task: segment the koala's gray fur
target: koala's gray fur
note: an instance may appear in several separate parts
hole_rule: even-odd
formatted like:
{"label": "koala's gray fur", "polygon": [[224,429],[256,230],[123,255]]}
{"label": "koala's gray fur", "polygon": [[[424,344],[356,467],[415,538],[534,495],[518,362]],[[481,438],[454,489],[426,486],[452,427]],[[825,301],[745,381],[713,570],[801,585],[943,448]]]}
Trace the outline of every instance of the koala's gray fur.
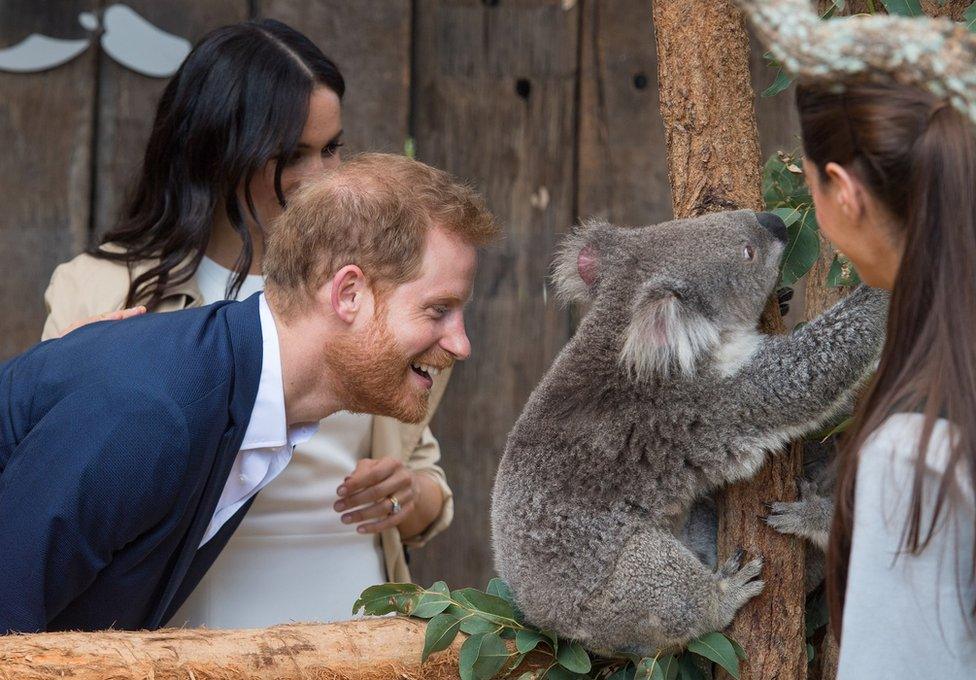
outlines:
{"label": "koala's gray fur", "polygon": [[776,283],[783,244],[749,211],[738,211],[626,230],[595,221],[583,225],[564,242],[553,274],[561,295],[592,302],[578,330],[535,390],[509,437],[493,490],[492,525],[496,566],[530,622],[598,650],[647,653],[684,644],[695,636],[725,627],[742,604],[761,591],[759,559],[742,566],[735,557],[713,573],[674,534],[695,500],[714,488],[755,474],[768,452],[817,427],[846,405],[852,390],[866,374],[881,348],[888,296],[864,287],[790,336],[761,336],[755,329],[765,303]]}

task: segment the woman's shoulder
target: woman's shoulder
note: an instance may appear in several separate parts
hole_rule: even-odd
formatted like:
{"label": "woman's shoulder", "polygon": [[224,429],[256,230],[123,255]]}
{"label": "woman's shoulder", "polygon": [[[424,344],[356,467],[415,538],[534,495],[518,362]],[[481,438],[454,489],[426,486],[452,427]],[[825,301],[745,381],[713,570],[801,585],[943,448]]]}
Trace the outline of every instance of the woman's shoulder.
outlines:
{"label": "woman's shoulder", "polygon": [[[122,308],[128,291],[132,271],[127,263],[98,257],[88,253],[82,253],[55,268],[44,295],[44,300],[48,315],[42,338],[46,339],[60,335],[64,329],[80,320]],[[123,252],[120,247],[110,244],[104,249],[110,252]]]}

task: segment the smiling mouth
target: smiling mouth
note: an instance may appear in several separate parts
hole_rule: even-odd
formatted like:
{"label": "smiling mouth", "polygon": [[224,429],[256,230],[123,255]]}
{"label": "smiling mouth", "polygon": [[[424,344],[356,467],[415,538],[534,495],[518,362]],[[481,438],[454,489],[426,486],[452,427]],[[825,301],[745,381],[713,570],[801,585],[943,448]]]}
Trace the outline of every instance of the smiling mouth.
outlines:
{"label": "smiling mouth", "polygon": [[438,375],[442,369],[424,364],[412,363],[410,366],[412,371],[424,378],[432,381],[434,377]]}

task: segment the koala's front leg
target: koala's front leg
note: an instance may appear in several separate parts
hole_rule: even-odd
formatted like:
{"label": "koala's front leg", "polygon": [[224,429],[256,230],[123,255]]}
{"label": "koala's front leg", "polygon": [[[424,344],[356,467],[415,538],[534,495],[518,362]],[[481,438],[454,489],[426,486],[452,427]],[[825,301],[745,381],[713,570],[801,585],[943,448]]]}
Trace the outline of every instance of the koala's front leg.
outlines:
{"label": "koala's front leg", "polygon": [[770,513],[766,518],[766,523],[781,533],[796,535],[808,539],[822,551],[826,552],[833,512],[833,502],[831,498],[820,494],[815,485],[803,479],[800,483],[800,500],[793,502],[774,502],[769,505]]}
{"label": "koala's front leg", "polygon": [[765,337],[751,358],[734,378],[733,392],[736,402],[727,411],[736,415],[739,423],[748,423],[751,437],[770,437],[769,445],[777,444],[815,429],[846,406],[853,390],[869,374],[883,344],[889,297],[886,291],[861,286],[817,318],[790,335]]}

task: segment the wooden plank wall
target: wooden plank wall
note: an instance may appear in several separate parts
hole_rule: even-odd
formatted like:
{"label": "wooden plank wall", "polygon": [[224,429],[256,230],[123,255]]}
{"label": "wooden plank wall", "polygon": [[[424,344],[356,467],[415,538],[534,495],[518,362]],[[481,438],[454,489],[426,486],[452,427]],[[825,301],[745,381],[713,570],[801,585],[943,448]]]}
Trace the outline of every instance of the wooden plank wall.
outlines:
{"label": "wooden plank wall", "polygon": [[[414,138],[418,158],[458,174],[481,190],[506,230],[506,241],[483,256],[467,321],[475,356],[457,369],[434,425],[456,497],[456,522],[445,534],[411,556],[417,581],[447,580],[452,586],[483,585],[492,574],[488,519],[491,482],[507,433],[531,390],[571,332],[576,311],[560,309],[545,289],[549,260],[559,235],[581,216],[598,215],[619,224],[644,224],[669,218],[670,206],[656,83],[656,57],[647,0],[217,0],[213,2],[130,0],[126,3],[162,29],[194,41],[214,26],[257,15],[277,18],[306,33],[341,66],[348,84],[343,113],[347,150],[401,151],[408,136]],[[0,266],[7,276],[0,290],[0,361],[31,345],[39,335],[44,314],[41,296],[54,265],[71,257],[117,218],[128,183],[140,161],[162,81],[133,74],[93,48],[65,66],[37,75],[0,74],[0,196]],[[0,0],[0,46],[13,44],[32,32],[66,38],[84,37],[76,14],[108,3],[90,0],[38,3],[27,0]],[[797,146],[789,95],[757,102],[764,152]],[[773,77],[754,53],[755,84],[760,91]]]}

